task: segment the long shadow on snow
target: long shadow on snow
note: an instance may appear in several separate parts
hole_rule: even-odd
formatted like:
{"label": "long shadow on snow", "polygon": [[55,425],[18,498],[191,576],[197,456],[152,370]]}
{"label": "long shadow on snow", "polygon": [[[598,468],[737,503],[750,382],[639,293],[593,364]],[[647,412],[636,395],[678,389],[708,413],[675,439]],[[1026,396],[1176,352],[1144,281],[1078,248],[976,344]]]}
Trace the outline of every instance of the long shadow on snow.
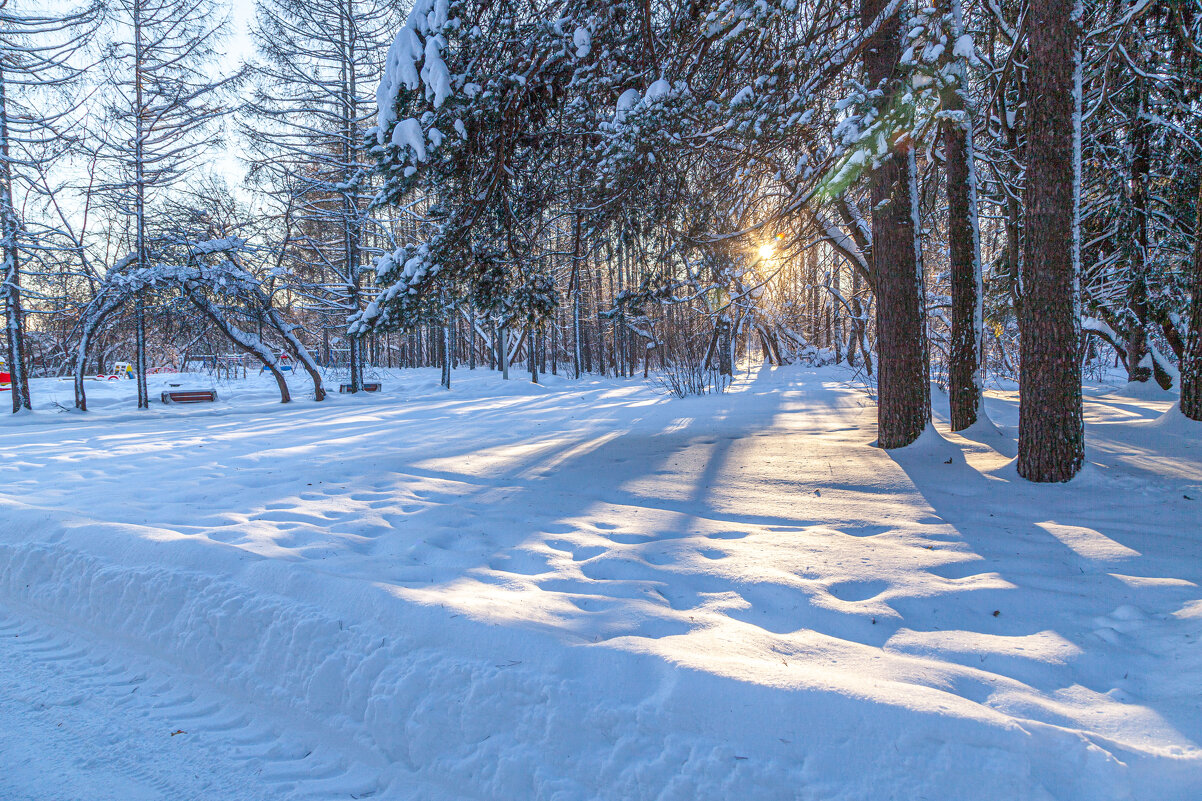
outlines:
{"label": "long shadow on snow", "polygon": [[[927,651],[1029,686],[1030,698],[1010,711],[1056,725],[1083,726],[1065,699],[1084,695],[1136,716],[1145,707],[1194,744],[1202,743],[1197,713],[1175,693],[1163,691],[1183,669],[1202,675],[1202,660],[1180,661],[1198,625],[1176,614],[1202,598],[1202,541],[1183,535],[1197,526],[1197,510],[1172,485],[1155,490],[1157,497],[1144,502],[1148,489],[1172,480],[1166,473],[1120,464],[1123,447],[1089,447],[1087,473],[1068,485],[1035,485],[1018,478],[1011,466],[985,475],[964,462],[961,455],[945,466],[943,457],[960,451],[954,435],[945,452],[897,451],[889,455],[905,471],[938,517],[948,522],[981,561],[966,562],[948,577],[960,579],[997,574],[1010,586],[937,599],[943,613],[961,623],[976,621],[967,631],[945,633],[964,644]],[[1024,652],[1024,639],[1050,632],[1081,649],[1076,655],[1062,660]],[[1087,441],[1115,432],[1119,439],[1140,439],[1140,433],[1122,431],[1122,424],[1107,423],[1088,426]],[[962,688],[964,695],[984,703],[997,688],[986,682]],[[929,614],[922,601],[893,604],[904,617]],[[998,444],[977,432],[969,441],[1013,453],[1013,442]],[[1146,504],[1148,514],[1107,509],[1108,504]],[[1000,638],[1012,638],[1012,648],[997,647]],[[980,640],[991,643],[987,649],[972,648]]]}

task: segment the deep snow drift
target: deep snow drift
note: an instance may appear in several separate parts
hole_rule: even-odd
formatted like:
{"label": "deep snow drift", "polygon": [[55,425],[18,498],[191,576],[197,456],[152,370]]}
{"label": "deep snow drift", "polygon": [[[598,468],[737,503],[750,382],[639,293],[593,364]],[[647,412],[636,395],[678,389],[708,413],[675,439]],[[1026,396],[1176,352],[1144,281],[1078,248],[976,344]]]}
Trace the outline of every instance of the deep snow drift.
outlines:
{"label": "deep snow drift", "polygon": [[10,799],[587,799],[1188,799],[1202,796],[1202,448],[1197,426],[1166,412],[1173,398],[1090,393],[1088,469],[1069,485],[1033,486],[1015,476],[1015,393],[991,392],[990,423],[953,437],[941,421],[913,447],[890,453],[873,448],[874,408],[840,370],[762,369],[742,378],[726,396],[670,401],[637,382],[548,379],[544,386],[459,370],[451,393],[438,390],[436,370],[386,374],[384,393],[278,405],[268,377],[221,385],[218,404],[134,410],[132,382],[89,386],[91,413],[68,412],[70,384],[34,381],[38,412],[0,421],[0,799]]}

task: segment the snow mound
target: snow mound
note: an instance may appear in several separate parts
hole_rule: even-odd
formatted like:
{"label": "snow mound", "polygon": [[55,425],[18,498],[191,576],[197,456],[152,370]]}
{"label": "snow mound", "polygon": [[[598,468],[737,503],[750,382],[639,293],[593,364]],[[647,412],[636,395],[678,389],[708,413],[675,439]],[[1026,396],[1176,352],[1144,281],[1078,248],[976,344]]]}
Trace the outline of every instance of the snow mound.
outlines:
{"label": "snow mound", "polygon": [[1185,437],[1202,438],[1202,421],[1196,421],[1189,418],[1182,412],[1179,404],[1174,404],[1159,417],[1145,424],[1148,428],[1154,428],[1163,433]]}
{"label": "snow mound", "polygon": [[928,423],[918,438],[907,446],[890,450],[889,453],[896,459],[907,464],[922,464],[939,462],[947,464],[964,462],[963,454],[960,448],[946,439],[943,435],[938,432],[933,424]]}
{"label": "snow mound", "polygon": [[971,425],[955,433],[959,435],[971,438],[977,437],[987,440],[991,438],[1006,438],[1007,435],[1003,427],[995,423],[982,411],[977,420]]}
{"label": "snow mound", "polygon": [[1107,392],[1103,393],[1103,396],[1131,398],[1142,400],[1167,401],[1175,399],[1179,393],[1162,389],[1153,379],[1145,382],[1133,381]]}

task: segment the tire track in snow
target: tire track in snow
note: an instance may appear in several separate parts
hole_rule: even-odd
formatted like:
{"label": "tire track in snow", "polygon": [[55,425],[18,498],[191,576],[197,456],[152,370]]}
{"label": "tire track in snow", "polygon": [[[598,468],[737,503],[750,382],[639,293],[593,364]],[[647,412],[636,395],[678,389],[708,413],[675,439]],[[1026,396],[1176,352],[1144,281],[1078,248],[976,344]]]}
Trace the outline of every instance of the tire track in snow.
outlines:
{"label": "tire track in snow", "polygon": [[81,637],[0,606],[0,720],[6,723],[0,727],[0,797],[8,801],[184,801],[380,798],[376,773],[325,747],[316,747],[250,708],[206,688],[195,687],[186,677],[165,673],[165,665]]}

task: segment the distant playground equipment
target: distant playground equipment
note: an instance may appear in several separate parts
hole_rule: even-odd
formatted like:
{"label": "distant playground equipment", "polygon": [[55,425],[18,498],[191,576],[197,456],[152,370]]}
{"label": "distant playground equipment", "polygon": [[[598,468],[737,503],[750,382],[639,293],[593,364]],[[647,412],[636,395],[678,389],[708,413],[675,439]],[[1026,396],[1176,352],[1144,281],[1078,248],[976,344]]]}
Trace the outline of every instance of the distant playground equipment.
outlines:
{"label": "distant playground equipment", "polygon": [[[294,367],[292,357],[286,352],[282,350],[276,354],[275,367],[282,372],[292,371]],[[265,364],[261,366],[260,373],[270,371],[269,366]]]}
{"label": "distant playground equipment", "polygon": [[131,363],[127,362],[115,362],[111,373],[100,373],[94,377],[87,377],[91,380],[108,381],[121,380],[125,379],[132,380],[137,376]]}
{"label": "distant playground equipment", "polygon": [[213,380],[243,378],[247,377],[251,357],[246,354],[211,354],[192,353],[185,358],[181,372],[187,373],[196,372],[208,373]]}
{"label": "distant playground equipment", "polygon": [[251,358],[246,354],[220,354],[215,357],[213,373],[216,378],[229,380],[240,376],[245,379],[248,374],[248,365]]}
{"label": "distant playground equipment", "polygon": [[[111,372],[106,373],[102,372],[94,376],[86,376],[84,380],[101,381],[132,380],[136,378],[136,373],[132,363],[122,361],[113,363]],[[12,379],[5,359],[0,357],[0,391],[10,391]],[[152,374],[175,373],[175,369],[166,367],[156,367],[146,371]],[[70,376],[59,379],[65,381],[71,381]]]}
{"label": "distant playground equipment", "polygon": [[[214,380],[229,380],[239,378],[247,378],[257,360],[253,355],[244,353],[224,354],[214,354],[192,353],[184,360],[181,372],[185,373],[198,372],[207,372]],[[275,354],[275,367],[282,372],[293,371],[294,361],[291,355],[282,350]],[[270,371],[266,365],[261,365],[260,373]]]}
{"label": "distant playground equipment", "polygon": [[116,362],[113,366],[113,372],[106,377],[110,380],[125,379],[131,380],[135,378],[135,372],[131,363],[125,362]]}
{"label": "distant playground equipment", "polygon": [[[133,380],[137,377],[132,363],[126,362],[114,362],[111,372],[102,372],[92,376],[84,376],[84,380],[93,381]],[[8,373],[0,372],[0,380],[1,384],[9,380]],[[73,381],[70,375],[59,379],[63,381]],[[161,367],[147,372],[162,372]],[[0,371],[4,368],[4,362],[0,359]]]}

